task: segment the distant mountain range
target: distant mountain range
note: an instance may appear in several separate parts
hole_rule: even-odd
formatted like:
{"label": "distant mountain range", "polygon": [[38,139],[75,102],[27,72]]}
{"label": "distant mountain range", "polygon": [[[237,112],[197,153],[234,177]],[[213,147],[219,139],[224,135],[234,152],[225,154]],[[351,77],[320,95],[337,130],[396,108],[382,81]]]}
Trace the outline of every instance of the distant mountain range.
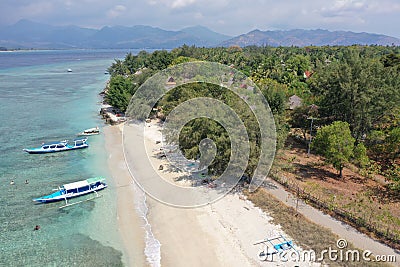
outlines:
{"label": "distant mountain range", "polygon": [[222,46],[229,46],[236,45],[242,47],[252,45],[263,46],[261,45],[270,46],[298,46],[300,47],[312,45],[316,46],[337,45],[345,46],[357,44],[364,45],[393,45],[400,46],[400,39],[384,35],[367,33],[358,33],[347,31],[332,31],[317,29],[319,30],[310,30],[294,29],[296,30],[278,31],[265,31],[255,30],[245,34],[232,38],[221,43]]}
{"label": "distant mountain range", "polygon": [[169,31],[154,27],[139,25],[130,27],[122,26],[104,27],[98,30],[94,29],[83,28],[75,26],[53,26],[26,20],[22,20],[13,25],[0,28],[0,46],[10,48],[53,48],[53,49],[82,48],[172,48],[180,46],[184,44],[200,46],[215,46],[232,37],[211,31],[207,28],[200,26],[186,28],[179,31]]}
{"label": "distant mountain range", "polygon": [[266,45],[271,46],[344,45],[362,44],[369,45],[373,44],[380,45],[400,45],[400,39],[388,36],[376,34],[320,30],[301,30],[275,31],[265,31],[255,30],[237,37],[233,37],[214,32],[205,27],[197,26],[187,28],[177,31],[170,31],[155,27],[139,25],[130,27],[122,26],[104,27],[100,29],[92,29],[75,26],[54,26],[25,20],[21,20],[15,24],[0,28],[0,47],[28,49],[61,49],[84,48],[136,48],[140,49],[165,48],[174,48],[184,44],[209,47],[220,46],[231,46]]}

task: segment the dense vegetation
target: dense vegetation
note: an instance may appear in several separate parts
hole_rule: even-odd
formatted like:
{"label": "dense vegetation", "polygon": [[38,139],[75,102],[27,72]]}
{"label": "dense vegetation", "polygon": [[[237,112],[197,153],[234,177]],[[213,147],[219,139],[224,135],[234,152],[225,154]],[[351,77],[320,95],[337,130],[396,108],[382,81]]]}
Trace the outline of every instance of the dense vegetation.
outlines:
{"label": "dense vegetation", "polygon": [[[137,55],[127,54],[124,60],[116,60],[109,69],[111,77],[106,98],[111,105],[125,111],[131,97],[142,83],[155,72],[179,63],[197,60],[211,61],[233,66],[247,75],[257,84],[268,101],[275,118],[279,149],[283,146],[291,128],[301,129],[303,135],[299,137],[309,140],[310,133],[316,137],[311,152],[320,153],[340,171],[350,162],[362,168],[382,174],[392,181],[389,186],[394,190],[400,191],[400,64],[400,47],[365,46],[333,47],[256,47],[202,48],[183,46],[169,51],[141,52]],[[168,93],[157,105],[163,108],[164,116],[175,106],[186,99],[199,96],[211,96],[230,104],[241,114],[251,138],[251,156],[247,174],[251,175],[257,160],[257,138],[259,130],[255,125],[247,107],[228,92],[214,86],[194,85],[176,88]],[[216,123],[194,120],[183,130],[180,137],[185,155],[191,158],[199,158],[198,140],[205,137],[214,139],[220,152],[213,164],[212,172],[217,173],[223,172],[229,152],[228,138],[222,128]],[[302,104],[293,110],[289,109],[288,100],[291,95],[296,95],[302,99]],[[313,127],[309,128],[312,117]]]}
{"label": "dense vegetation", "polygon": [[[249,136],[250,146],[250,158],[254,159],[258,158],[259,152],[259,139],[260,131],[256,120],[250,109],[246,105],[243,100],[239,98],[232,92],[223,87],[211,84],[201,83],[187,84],[170,91],[163,99],[159,101],[158,105],[163,107],[163,116],[168,115],[170,111],[184,101],[197,97],[208,97],[219,100],[228,105],[234,107],[240,119],[243,121]],[[198,118],[186,124],[179,136],[179,146],[187,158],[196,159],[200,156],[199,145],[200,141],[206,138],[212,139],[215,143],[217,147],[217,153],[215,159],[209,167],[209,169],[212,173],[220,175],[226,169],[231,153],[230,138],[226,130],[219,123],[207,118]],[[257,165],[257,161],[252,160],[248,162],[247,175],[250,175]]]}

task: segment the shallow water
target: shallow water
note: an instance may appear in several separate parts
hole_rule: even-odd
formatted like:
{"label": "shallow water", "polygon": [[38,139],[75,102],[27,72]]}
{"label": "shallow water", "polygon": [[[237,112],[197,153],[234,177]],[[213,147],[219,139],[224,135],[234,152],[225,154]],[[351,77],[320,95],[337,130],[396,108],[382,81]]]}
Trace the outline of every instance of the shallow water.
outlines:
{"label": "shallow water", "polygon": [[[66,183],[97,176],[108,176],[107,163],[103,135],[88,137],[89,148],[80,150],[44,155],[32,155],[25,153],[21,149],[39,146],[43,142],[73,139],[78,132],[97,125],[101,128],[103,123],[98,115],[100,104],[99,92],[103,89],[108,76],[103,73],[115,58],[122,58],[128,51],[112,50],[80,50],[76,51],[37,51],[0,53],[0,145],[0,266],[123,266],[123,259],[116,224],[116,198],[111,180],[108,188],[101,192],[101,198],[63,209],[58,208],[62,203],[35,205],[31,199],[51,193],[53,188]],[[32,231],[36,224],[41,226],[40,231]],[[73,72],[66,72],[70,68]],[[15,184],[11,185],[11,179]]]}

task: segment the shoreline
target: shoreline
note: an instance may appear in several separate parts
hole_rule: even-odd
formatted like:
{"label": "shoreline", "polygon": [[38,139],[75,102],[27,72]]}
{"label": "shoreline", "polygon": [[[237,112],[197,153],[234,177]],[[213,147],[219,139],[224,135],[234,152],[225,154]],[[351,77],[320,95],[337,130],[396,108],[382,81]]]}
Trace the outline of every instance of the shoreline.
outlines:
{"label": "shoreline", "polygon": [[108,156],[107,161],[108,168],[114,184],[116,188],[117,202],[117,228],[123,243],[123,262],[128,266],[148,266],[144,253],[145,243],[144,237],[145,233],[143,223],[136,209],[135,200],[133,197],[135,190],[133,181],[127,169],[126,170],[122,146],[122,138],[121,131],[118,125],[114,126],[107,125],[103,128],[105,140],[106,151]]}

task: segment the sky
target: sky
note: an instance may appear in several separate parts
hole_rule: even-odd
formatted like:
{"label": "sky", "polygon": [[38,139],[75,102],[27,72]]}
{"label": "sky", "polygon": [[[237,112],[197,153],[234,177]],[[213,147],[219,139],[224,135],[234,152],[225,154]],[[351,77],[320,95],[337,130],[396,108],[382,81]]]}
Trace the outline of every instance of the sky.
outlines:
{"label": "sky", "polygon": [[158,27],[168,30],[178,30],[190,26],[200,25],[205,26],[217,32],[233,36],[249,32],[255,29],[264,30],[315,29],[340,30],[384,34],[395,37],[400,38],[400,0],[240,0],[1,0],[0,7],[0,26],[11,25],[22,19],[54,25],[74,25],[91,28],[99,28],[106,26],[125,25],[123,26],[144,25]]}

